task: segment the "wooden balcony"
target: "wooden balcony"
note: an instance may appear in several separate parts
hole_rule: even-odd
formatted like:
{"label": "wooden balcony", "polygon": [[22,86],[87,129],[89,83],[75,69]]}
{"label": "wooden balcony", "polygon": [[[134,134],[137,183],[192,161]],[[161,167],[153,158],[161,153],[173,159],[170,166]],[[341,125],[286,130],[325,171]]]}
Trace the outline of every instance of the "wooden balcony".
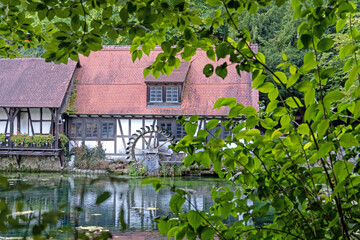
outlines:
{"label": "wooden balcony", "polygon": [[55,148],[55,142],[54,140],[51,144],[47,143],[40,145],[42,146],[37,146],[36,144],[32,143],[31,143],[26,146],[22,144],[18,146],[11,142],[9,136],[7,136],[5,142],[0,143],[0,155],[6,155],[13,156],[11,155],[34,156],[59,156],[63,149],[59,148]]}

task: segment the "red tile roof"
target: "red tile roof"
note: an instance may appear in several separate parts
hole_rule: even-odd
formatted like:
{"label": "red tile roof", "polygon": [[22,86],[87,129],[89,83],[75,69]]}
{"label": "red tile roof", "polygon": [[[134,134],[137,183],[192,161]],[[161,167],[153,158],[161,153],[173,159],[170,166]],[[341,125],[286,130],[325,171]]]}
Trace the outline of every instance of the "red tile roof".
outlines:
{"label": "red tile roof", "polygon": [[0,59],[0,107],[53,107],[57,108],[61,106],[67,89],[74,73],[77,62],[70,61],[67,65],[62,64],[46,63],[44,59],[24,58],[20,58],[18,59]]}
{"label": "red tile roof", "polygon": [[[219,111],[213,110],[213,106],[216,100],[221,97],[234,97],[241,103],[247,106],[253,106],[258,108],[258,103],[259,98],[257,90],[251,90],[251,78],[250,74],[243,72],[240,77],[237,73],[234,65],[228,66],[228,75],[224,80],[214,74],[213,76],[206,78],[203,73],[203,68],[206,64],[211,62],[207,57],[205,52],[199,50],[190,63],[188,62],[182,63],[178,71],[168,77],[160,77],[159,81],[164,82],[173,79],[180,82],[184,75],[184,72],[188,72],[184,87],[182,103],[180,107],[163,107],[147,106],[147,90],[145,80],[143,77],[143,69],[149,66],[161,51],[161,49],[156,49],[150,53],[149,57],[145,55],[139,60],[132,62],[129,47],[125,46],[105,46],[103,50],[96,52],[92,52],[89,57],[80,56],[80,61],[81,67],[78,72],[77,77],[77,96],[75,102],[75,110],[77,114],[152,115],[193,115],[195,114],[204,116],[223,115],[227,115],[229,108],[223,108]],[[212,64],[217,65],[223,64],[223,61]],[[156,80],[149,78],[146,82],[151,82]]]}

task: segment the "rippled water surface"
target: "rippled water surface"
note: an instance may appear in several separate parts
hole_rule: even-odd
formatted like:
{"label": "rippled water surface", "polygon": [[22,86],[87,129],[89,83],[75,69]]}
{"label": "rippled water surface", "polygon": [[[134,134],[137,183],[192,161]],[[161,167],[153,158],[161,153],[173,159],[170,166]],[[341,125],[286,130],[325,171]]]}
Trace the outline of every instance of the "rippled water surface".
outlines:
{"label": "rippled water surface", "polygon": [[[20,182],[25,182],[33,187],[23,192],[27,203],[24,207],[24,212],[31,211],[36,215],[40,212],[43,213],[51,210],[58,209],[61,205],[68,204],[63,210],[67,213],[64,218],[60,219],[57,226],[52,227],[65,227],[73,224],[76,217],[75,207],[79,206],[83,209],[78,218],[79,222],[79,226],[85,227],[92,226],[100,226],[111,231],[120,231],[121,227],[120,218],[123,212],[124,220],[127,226],[127,231],[132,231],[136,230],[143,231],[156,229],[156,224],[152,221],[154,217],[161,215],[170,215],[170,210],[168,204],[173,193],[168,188],[162,189],[156,192],[151,185],[141,185],[142,178],[117,177],[112,179],[105,177],[99,178],[95,176],[71,175],[49,174],[13,174],[8,176],[10,184],[16,185]],[[213,178],[188,177],[184,178],[161,178],[162,182],[186,189],[191,189],[195,191],[189,198],[189,201],[185,203],[183,208],[185,211],[196,208],[200,210],[207,210],[212,204],[212,200],[210,194],[211,189],[226,186],[229,184],[222,180]],[[1,192],[1,198],[5,198],[15,213],[15,200],[22,194],[17,191]],[[105,191],[111,192],[111,197],[99,205],[96,205],[96,199],[99,194]],[[11,236],[22,235],[19,231],[16,232],[12,231],[5,234],[5,236]]]}

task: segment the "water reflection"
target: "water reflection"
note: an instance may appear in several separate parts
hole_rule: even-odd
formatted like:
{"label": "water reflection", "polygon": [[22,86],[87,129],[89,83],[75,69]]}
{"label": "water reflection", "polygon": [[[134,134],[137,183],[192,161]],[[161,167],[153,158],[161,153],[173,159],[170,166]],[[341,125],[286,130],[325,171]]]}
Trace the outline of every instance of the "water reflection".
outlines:
{"label": "water reflection", "polygon": [[[8,176],[11,184],[16,184],[20,181],[25,181],[34,187],[23,192],[27,203],[24,207],[23,211],[33,211],[33,214],[37,215],[44,212],[58,209],[62,205],[67,204],[64,210],[67,214],[54,227],[66,227],[70,224],[74,225],[77,216],[80,226],[101,226],[112,231],[121,231],[120,217],[121,209],[123,209],[124,220],[127,226],[128,230],[151,230],[156,229],[156,224],[152,221],[154,217],[161,215],[167,215],[171,214],[168,204],[173,194],[169,189],[162,189],[157,192],[153,189],[151,185],[141,185],[141,179],[135,178],[116,178],[115,181],[110,181],[109,178],[104,178],[94,181],[95,177],[89,177],[78,175],[16,175]],[[190,202],[185,203],[183,209],[186,211],[196,208],[200,210],[208,210],[212,204],[212,200],[210,196],[210,192],[213,187],[218,187],[227,185],[224,181],[218,179],[200,178],[177,178],[173,179],[161,179],[169,184],[186,189],[191,189],[196,192],[189,197]],[[5,198],[8,203],[12,205],[13,214],[21,214],[16,212],[15,201],[21,194],[15,191],[1,193],[1,197]],[[111,192],[111,197],[105,201],[100,205],[96,205],[96,199],[98,195],[105,191]],[[79,205],[83,210],[78,217],[74,207]],[[17,234],[11,231],[8,236]]]}

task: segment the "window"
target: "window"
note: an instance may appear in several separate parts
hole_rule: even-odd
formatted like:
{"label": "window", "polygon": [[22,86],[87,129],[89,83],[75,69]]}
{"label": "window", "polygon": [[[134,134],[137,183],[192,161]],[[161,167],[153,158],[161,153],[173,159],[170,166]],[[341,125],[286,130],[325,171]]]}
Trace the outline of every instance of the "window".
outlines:
{"label": "window", "polygon": [[111,120],[107,118],[106,120],[99,118],[74,118],[70,120],[69,127],[69,133],[70,131],[69,137],[72,139],[80,139],[84,141],[89,140],[94,140],[98,141],[105,140],[112,140],[115,136],[116,129],[115,120]]}
{"label": "window", "polygon": [[181,89],[182,89],[181,85],[170,85],[164,84],[166,85],[158,86],[160,85],[152,86],[148,86],[147,91],[147,99],[148,105],[165,106],[175,105],[178,106],[181,102]]}
{"label": "window", "polygon": [[[183,126],[175,121],[177,120],[168,120],[162,119],[164,120],[158,120],[158,126],[166,130],[170,133],[177,139],[179,139],[183,138],[186,134],[184,126]],[[161,136],[158,138],[161,140],[165,137]]]}
{"label": "window", "polygon": [[178,102],[178,87],[166,87],[166,102]]}
{"label": "window", "polygon": [[82,136],[82,131],[83,127],[82,129],[82,123],[80,122],[73,122],[71,123],[70,132],[70,137],[73,138],[81,138]]}
{"label": "window", "polygon": [[105,122],[103,123],[102,124],[102,138],[113,138],[114,136],[114,123],[112,122]]}
{"label": "window", "polygon": [[153,102],[162,102],[162,87],[150,87],[150,100],[148,101]]}
{"label": "window", "polygon": [[96,122],[87,122],[86,125],[85,134],[86,138],[97,138],[98,136],[98,123]]}
{"label": "window", "polygon": [[171,134],[172,130],[172,126],[171,125],[173,124],[169,123],[161,123],[160,125],[162,129],[164,129],[170,132]]}
{"label": "window", "polygon": [[177,123],[176,126],[176,138],[183,138],[186,134],[184,126],[180,125],[182,124]]}

